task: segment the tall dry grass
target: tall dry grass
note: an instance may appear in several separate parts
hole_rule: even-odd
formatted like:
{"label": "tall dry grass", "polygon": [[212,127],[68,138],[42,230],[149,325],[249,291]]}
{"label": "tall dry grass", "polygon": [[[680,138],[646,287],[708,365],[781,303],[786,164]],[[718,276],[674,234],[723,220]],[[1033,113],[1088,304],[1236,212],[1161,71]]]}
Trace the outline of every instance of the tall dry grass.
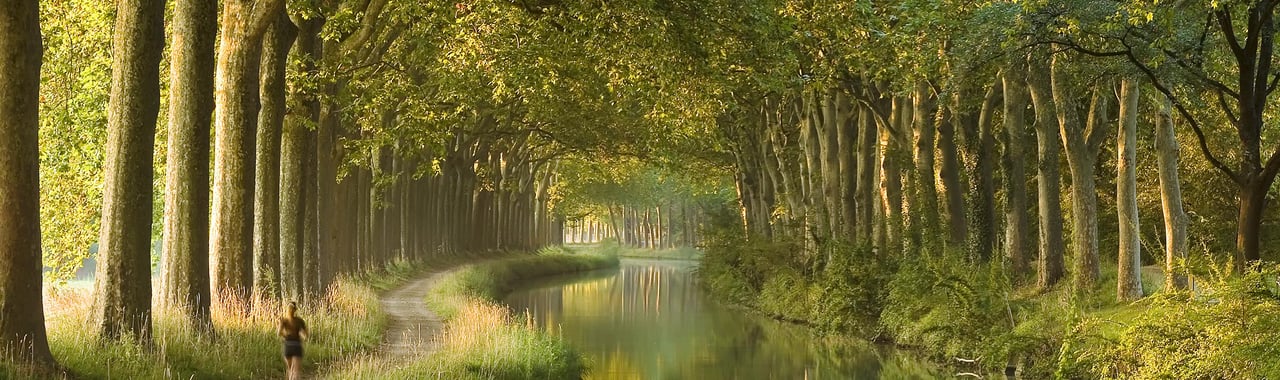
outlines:
{"label": "tall dry grass", "polygon": [[585,360],[558,336],[553,336],[538,328],[523,314],[515,314],[505,306],[496,303],[496,299],[519,283],[536,277],[616,267],[619,261],[615,255],[573,254],[561,251],[548,251],[536,256],[520,257],[470,266],[449,275],[433,288],[427,303],[430,308],[447,320],[444,330],[433,341],[434,350],[424,355],[401,360],[371,357],[348,363],[347,367],[333,371],[333,378],[346,379],[579,379],[588,371]]}

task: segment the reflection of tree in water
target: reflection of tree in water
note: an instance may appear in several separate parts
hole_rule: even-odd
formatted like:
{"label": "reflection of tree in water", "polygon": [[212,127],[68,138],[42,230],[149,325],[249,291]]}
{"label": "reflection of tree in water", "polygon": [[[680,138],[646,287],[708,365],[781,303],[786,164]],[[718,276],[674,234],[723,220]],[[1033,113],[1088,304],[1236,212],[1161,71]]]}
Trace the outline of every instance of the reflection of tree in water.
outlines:
{"label": "reflection of tree in water", "polygon": [[561,336],[588,356],[592,362],[591,378],[610,379],[674,379],[693,378],[786,379],[799,378],[822,379],[875,378],[933,378],[927,368],[885,353],[875,345],[851,339],[812,336],[808,329],[744,315],[746,311],[729,309],[706,300],[687,265],[627,261],[615,275],[594,274],[562,281],[549,286],[513,294],[508,303],[517,311],[530,310],[536,323]]}

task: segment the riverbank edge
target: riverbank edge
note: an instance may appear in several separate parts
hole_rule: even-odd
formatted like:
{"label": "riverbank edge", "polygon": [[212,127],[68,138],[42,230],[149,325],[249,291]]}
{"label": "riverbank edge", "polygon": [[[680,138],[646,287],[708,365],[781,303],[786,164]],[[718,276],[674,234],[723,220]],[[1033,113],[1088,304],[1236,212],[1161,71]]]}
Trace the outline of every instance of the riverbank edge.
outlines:
{"label": "riverbank edge", "polygon": [[[254,378],[284,376],[284,368],[279,359],[279,342],[274,328],[280,312],[277,305],[258,306],[248,317],[232,313],[215,304],[213,315],[217,338],[213,340],[196,335],[176,313],[158,306],[154,310],[153,329],[154,347],[145,348],[131,341],[116,343],[100,343],[93,334],[85,334],[89,322],[81,317],[92,299],[89,292],[59,291],[46,296],[47,310],[54,310],[46,319],[52,350],[58,363],[56,368],[27,368],[0,358],[0,378],[153,378],[213,376],[223,378]],[[299,312],[312,325],[314,340],[308,343],[304,367],[308,371],[342,361],[376,348],[381,342],[386,326],[386,317],[377,306],[379,295],[423,273],[514,253],[508,252],[476,252],[433,256],[417,260],[396,260],[383,267],[336,278],[325,297],[310,303],[301,303]]]}
{"label": "riverbank edge", "polygon": [[448,274],[431,289],[430,296],[424,301],[430,309],[445,320],[436,350],[390,368],[378,363],[363,363],[337,374],[342,378],[386,378],[403,379],[429,377],[446,378],[581,378],[587,371],[585,358],[570,347],[558,337],[550,335],[525,320],[518,320],[515,314],[497,301],[521,285],[540,278],[619,267],[619,260],[614,251],[606,248],[590,252],[554,247],[544,249],[535,255],[518,256],[474,264],[467,264]]}

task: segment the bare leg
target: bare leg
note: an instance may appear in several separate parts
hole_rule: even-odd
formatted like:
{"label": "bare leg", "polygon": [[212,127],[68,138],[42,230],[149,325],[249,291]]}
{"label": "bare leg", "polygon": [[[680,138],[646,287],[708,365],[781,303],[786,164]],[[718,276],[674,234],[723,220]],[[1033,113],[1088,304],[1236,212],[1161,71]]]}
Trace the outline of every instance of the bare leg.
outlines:
{"label": "bare leg", "polygon": [[301,379],[301,374],[302,358],[298,356],[290,357],[290,379]]}

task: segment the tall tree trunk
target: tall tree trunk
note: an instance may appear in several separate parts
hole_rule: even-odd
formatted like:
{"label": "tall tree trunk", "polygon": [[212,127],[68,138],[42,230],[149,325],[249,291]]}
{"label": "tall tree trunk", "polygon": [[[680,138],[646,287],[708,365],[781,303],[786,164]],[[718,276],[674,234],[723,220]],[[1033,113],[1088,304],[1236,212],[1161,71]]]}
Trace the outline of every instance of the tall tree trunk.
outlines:
{"label": "tall tree trunk", "polygon": [[[840,213],[843,224],[843,232],[844,238],[850,241],[855,241],[857,228],[857,192],[858,178],[857,174],[856,147],[859,121],[855,116],[857,111],[855,106],[851,103],[847,95],[841,94],[839,105],[843,114],[837,135],[838,143],[839,175],[841,186],[842,207]],[[780,144],[780,141],[774,141],[773,144]]]}
{"label": "tall tree trunk", "polygon": [[211,332],[209,273],[209,172],[211,119],[214,107],[214,51],[217,29],[217,19],[207,16],[217,12],[217,0],[179,0],[175,3],[171,61],[165,202],[163,230],[160,303],[179,310],[195,331]]}
{"label": "tall tree trunk", "polygon": [[1157,153],[1160,191],[1165,230],[1165,289],[1187,289],[1188,281],[1185,271],[1182,267],[1187,257],[1188,245],[1188,237],[1187,233],[1188,217],[1184,210],[1178,173],[1179,145],[1176,139],[1171,103],[1166,97],[1161,103],[1156,121],[1155,146]]}
{"label": "tall tree trunk", "polygon": [[1121,86],[1119,116],[1120,126],[1117,141],[1117,210],[1119,225],[1119,234],[1117,296],[1120,301],[1128,301],[1135,300],[1144,296],[1141,281],[1141,249],[1137,195],[1136,170],[1137,119],[1139,94],[1137,82],[1131,79],[1124,79]]}
{"label": "tall tree trunk", "polygon": [[993,131],[995,107],[1002,93],[1001,83],[997,81],[987,90],[978,116],[976,134],[971,135],[975,140],[971,143],[976,149],[974,156],[974,177],[970,179],[972,217],[970,223],[973,227],[970,248],[974,257],[980,262],[988,262],[996,246],[996,233],[997,227],[995,199],[996,189],[994,174],[996,163],[996,150]]}
{"label": "tall tree trunk", "polygon": [[918,206],[913,212],[920,215],[912,216],[913,224],[911,241],[913,246],[924,250],[926,254],[937,254],[941,252],[931,252],[939,247],[934,244],[940,234],[941,219],[939,214],[938,195],[936,185],[935,160],[936,125],[934,121],[936,102],[927,83],[921,81],[916,84],[913,103],[914,149],[913,156],[916,175],[916,192],[913,196]]}
{"label": "tall tree trunk", "polygon": [[1097,203],[1094,173],[1098,154],[1108,123],[1104,121],[1108,105],[1105,93],[1110,90],[1106,84],[1095,84],[1086,123],[1081,122],[1072,96],[1076,94],[1059,66],[1063,63],[1056,57],[1053,62],[1052,87],[1059,120],[1059,125],[1071,175],[1072,215],[1072,244],[1075,254],[1073,280],[1075,288],[1079,291],[1091,289],[1096,285],[1100,275],[1097,236]]}
{"label": "tall tree trunk", "polygon": [[893,98],[891,122],[894,128],[885,128],[879,132],[880,136],[880,149],[882,153],[879,157],[879,164],[881,176],[880,198],[881,207],[885,213],[885,225],[884,232],[881,236],[885,241],[880,243],[878,247],[894,254],[899,254],[902,250],[902,241],[901,232],[903,225],[902,211],[903,207],[903,187],[900,163],[909,155],[908,140],[901,133],[908,129],[912,114],[912,107],[906,105],[908,100],[902,97]]}
{"label": "tall tree trunk", "polygon": [[[823,97],[823,120],[819,145],[823,153],[822,165],[823,179],[823,191],[827,213],[827,223],[830,229],[830,236],[834,237],[839,235],[842,205],[840,194],[841,188],[839,173],[840,166],[838,153],[839,141],[839,132],[842,120],[838,110],[841,91],[835,87],[829,87]],[[769,215],[769,210],[764,210],[765,215]]]}
{"label": "tall tree trunk", "polygon": [[947,115],[947,107],[939,106],[937,121],[937,149],[941,154],[941,165],[939,174],[942,184],[942,190],[945,200],[945,211],[948,217],[948,244],[952,247],[964,247],[968,236],[963,195],[966,189],[961,183],[960,175],[963,169],[959,161],[957,146],[956,124]]}
{"label": "tall tree trunk", "polygon": [[1015,279],[1027,273],[1028,259],[1030,217],[1028,213],[1025,165],[1028,149],[1023,144],[1027,142],[1026,113],[1027,102],[1026,75],[1026,65],[1022,62],[1014,60],[1002,78],[1004,95],[1004,124],[1007,135],[1007,141],[1005,153],[1005,189],[1007,200],[1005,213],[1006,233],[1004,250],[1011,264],[1011,271]]}
{"label": "tall tree trunk", "polygon": [[0,310],[0,350],[11,350],[11,359],[44,365],[54,363],[48,346],[43,308],[39,186],[39,114],[40,72],[43,52],[40,33],[39,2],[35,0],[17,0],[0,7],[0,137],[0,199],[0,260]]}
{"label": "tall tree trunk", "polygon": [[807,177],[806,181],[807,223],[807,238],[819,241],[827,239],[831,231],[827,217],[826,203],[823,196],[823,181],[821,167],[822,156],[819,144],[821,134],[819,126],[822,122],[818,95],[806,93],[803,111],[807,117],[802,122],[801,145],[804,156],[804,164]]}
{"label": "tall tree trunk", "polygon": [[[310,128],[319,124],[321,113],[321,104],[316,94],[308,93],[306,88],[291,83],[288,96],[289,110],[282,133],[281,156],[281,248],[283,295],[286,299],[305,302],[315,299],[319,284],[318,229],[318,189],[316,133]],[[315,9],[291,9],[290,17],[297,29],[296,41],[292,50],[293,59],[300,63],[300,74],[312,78],[318,75],[317,63],[322,53],[319,34],[324,21],[307,13]],[[333,267],[342,267],[337,262]]]}
{"label": "tall tree trunk", "polygon": [[257,134],[254,221],[254,292],[257,299],[277,304],[281,301],[280,210],[281,142],[286,106],[286,87],[285,78],[289,51],[298,32],[282,8],[263,39],[263,53],[261,59],[261,108],[259,113]]}
{"label": "tall tree trunk", "polygon": [[142,341],[150,341],[151,303],[151,221],[153,205],[153,160],[155,129],[160,102],[159,83],[159,66],[164,45],[164,0],[121,0],[118,5],[113,45],[112,88],[109,108],[102,218],[95,284],[94,318],[101,337],[115,341],[127,333]]}
{"label": "tall tree trunk", "polygon": [[860,107],[858,120],[861,124],[860,128],[862,132],[858,138],[857,161],[858,186],[855,190],[858,208],[857,219],[857,242],[865,244],[871,244],[874,230],[875,210],[879,207],[875,199],[878,188],[876,184],[876,149],[878,142],[878,123],[873,120],[872,111],[866,107]]}
{"label": "tall tree trunk", "polygon": [[225,0],[223,10],[216,82],[215,150],[211,247],[213,258],[212,283],[215,297],[246,312],[252,306],[248,301],[252,291],[253,206],[255,133],[259,106],[259,68],[263,34],[284,3],[279,0]]}
{"label": "tall tree trunk", "polygon": [[1039,227],[1038,251],[1039,255],[1037,286],[1042,290],[1046,290],[1060,281],[1064,274],[1065,267],[1064,250],[1063,223],[1060,196],[1060,176],[1059,169],[1060,145],[1057,122],[1056,108],[1051,91],[1049,56],[1041,51],[1029,57],[1028,88],[1035,111],[1035,127],[1037,142],[1037,191]]}

